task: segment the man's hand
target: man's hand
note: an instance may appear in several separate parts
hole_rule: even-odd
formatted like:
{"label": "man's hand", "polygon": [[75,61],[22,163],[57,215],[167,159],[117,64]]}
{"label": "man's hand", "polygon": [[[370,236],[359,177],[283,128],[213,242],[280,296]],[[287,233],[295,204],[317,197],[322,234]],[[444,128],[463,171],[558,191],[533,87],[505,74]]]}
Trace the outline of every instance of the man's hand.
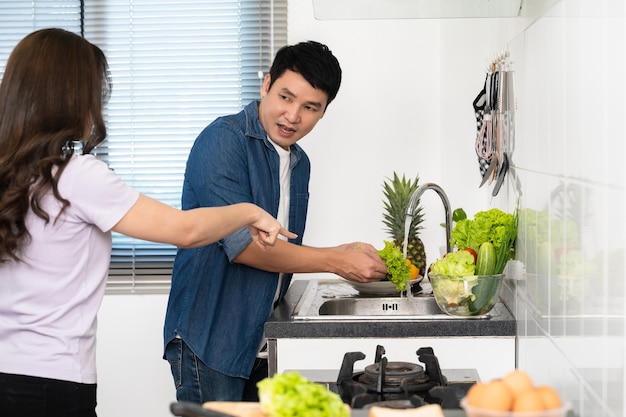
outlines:
{"label": "man's hand", "polygon": [[334,273],[345,279],[352,281],[365,283],[379,281],[386,277],[387,267],[385,263],[378,254],[376,248],[370,244],[361,242],[354,242],[352,243],[340,245],[335,248],[340,253],[340,261]]}

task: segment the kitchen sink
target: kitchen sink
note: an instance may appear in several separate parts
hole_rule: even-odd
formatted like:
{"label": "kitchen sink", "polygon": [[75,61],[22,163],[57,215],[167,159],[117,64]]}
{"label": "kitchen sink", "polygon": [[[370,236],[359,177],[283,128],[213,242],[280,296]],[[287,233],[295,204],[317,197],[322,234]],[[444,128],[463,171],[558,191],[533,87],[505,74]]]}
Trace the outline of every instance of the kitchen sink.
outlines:
{"label": "kitchen sink", "polygon": [[416,297],[412,299],[395,297],[386,297],[384,298],[351,298],[335,299],[326,301],[319,307],[319,315],[376,316],[427,316],[438,315],[442,313],[436,303],[433,297]]}
{"label": "kitchen sink", "polygon": [[498,314],[498,310],[494,308],[489,314],[467,317],[448,315],[440,310],[432,294],[405,296],[380,296],[362,295],[351,286],[340,280],[314,280],[309,282],[302,297],[296,306],[292,318],[298,320],[339,321],[372,320],[409,320],[413,321],[424,320],[463,320],[488,319],[492,316]]}

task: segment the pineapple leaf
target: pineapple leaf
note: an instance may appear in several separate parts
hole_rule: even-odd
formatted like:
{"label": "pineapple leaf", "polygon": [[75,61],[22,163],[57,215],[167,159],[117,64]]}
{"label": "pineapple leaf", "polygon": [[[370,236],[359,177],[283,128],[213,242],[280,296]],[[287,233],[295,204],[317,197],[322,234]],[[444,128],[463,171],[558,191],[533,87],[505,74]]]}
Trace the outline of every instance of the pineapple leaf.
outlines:
{"label": "pineapple leaf", "polygon": [[[404,238],[405,231],[406,213],[411,197],[419,186],[419,176],[416,176],[414,180],[407,179],[403,173],[401,179],[395,171],[392,179],[388,178],[383,184],[383,192],[385,199],[383,202],[384,211],[383,216],[383,223],[386,227],[386,231],[394,240],[402,242]],[[417,237],[422,228],[421,223],[424,221],[421,203],[418,200],[409,228],[409,238]]]}

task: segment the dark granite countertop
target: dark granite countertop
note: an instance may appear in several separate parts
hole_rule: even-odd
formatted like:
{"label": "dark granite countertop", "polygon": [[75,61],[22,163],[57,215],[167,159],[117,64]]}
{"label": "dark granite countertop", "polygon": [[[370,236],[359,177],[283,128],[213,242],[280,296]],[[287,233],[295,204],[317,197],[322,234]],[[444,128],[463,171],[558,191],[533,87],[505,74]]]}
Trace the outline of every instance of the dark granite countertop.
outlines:
{"label": "dark granite countertop", "polygon": [[268,339],[293,338],[350,338],[369,337],[392,338],[427,337],[514,337],[516,333],[516,321],[504,304],[498,302],[494,308],[492,316],[488,319],[418,320],[413,321],[401,320],[394,320],[391,316],[380,320],[355,321],[331,320],[295,320],[292,315],[308,284],[308,280],[294,280],[284,300],[279,304],[265,326],[265,334]]}

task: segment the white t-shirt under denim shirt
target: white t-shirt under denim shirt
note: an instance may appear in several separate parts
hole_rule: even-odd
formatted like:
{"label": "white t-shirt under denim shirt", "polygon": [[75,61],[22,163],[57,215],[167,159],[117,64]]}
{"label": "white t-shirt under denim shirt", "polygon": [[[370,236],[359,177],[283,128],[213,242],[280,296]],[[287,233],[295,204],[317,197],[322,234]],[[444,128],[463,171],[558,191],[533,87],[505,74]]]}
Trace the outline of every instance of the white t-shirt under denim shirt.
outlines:
{"label": "white t-shirt under denim shirt", "polygon": [[[291,156],[290,151],[285,149],[278,145],[268,138],[271,144],[272,143],[278,154],[280,159],[279,173],[280,183],[280,194],[278,211],[277,215],[277,219],[283,226],[288,228],[290,196]],[[273,301],[273,305],[277,302],[279,297],[283,279],[283,273],[279,273],[277,288]],[[266,338],[263,337],[260,344],[258,357],[267,357],[266,346]],[[279,239],[287,240],[287,238],[279,234]],[[273,309],[272,307],[270,314],[270,316]]]}
{"label": "white t-shirt under denim shirt", "polygon": [[96,316],[104,295],[111,253],[111,230],[138,200],[139,193],[125,184],[102,162],[89,155],[74,155],[61,175],[58,186],[59,193],[70,202],[70,206],[58,217],[61,206],[50,191],[42,200],[42,207],[50,216],[49,223],[29,212],[25,220],[31,238],[20,254],[24,262],[11,261],[0,264],[0,372],[49,378],[88,384],[96,383]]}

